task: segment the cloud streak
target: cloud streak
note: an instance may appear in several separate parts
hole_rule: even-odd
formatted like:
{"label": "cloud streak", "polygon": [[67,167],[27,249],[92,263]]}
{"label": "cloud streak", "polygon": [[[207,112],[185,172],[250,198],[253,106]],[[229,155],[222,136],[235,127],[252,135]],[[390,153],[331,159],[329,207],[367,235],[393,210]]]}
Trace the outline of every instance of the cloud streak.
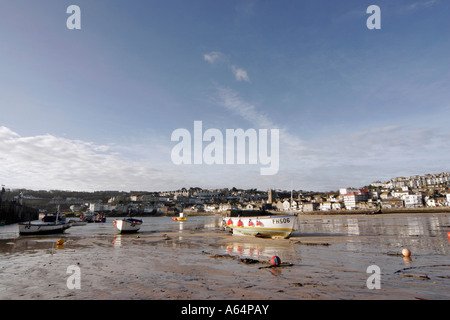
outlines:
{"label": "cloud streak", "polygon": [[211,64],[214,64],[223,58],[223,54],[222,53],[217,51],[214,51],[203,55],[205,61],[206,61]]}
{"label": "cloud streak", "polygon": [[[228,63],[230,69],[232,73],[237,81],[241,81],[250,82],[250,78],[246,70],[242,68],[237,67],[236,65],[232,64],[231,65]],[[221,61],[226,61],[225,56],[222,52],[216,51],[212,51],[212,52],[204,54],[203,57],[205,61],[212,65],[219,63]]]}

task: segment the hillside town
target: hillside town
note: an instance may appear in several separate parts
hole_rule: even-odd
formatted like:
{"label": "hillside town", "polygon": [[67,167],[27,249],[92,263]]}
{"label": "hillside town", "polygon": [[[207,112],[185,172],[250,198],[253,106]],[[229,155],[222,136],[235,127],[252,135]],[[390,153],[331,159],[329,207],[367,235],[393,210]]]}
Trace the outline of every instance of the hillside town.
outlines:
{"label": "hillside town", "polygon": [[[276,190],[260,191],[256,189],[248,189],[224,188],[220,189],[184,188],[173,191],[151,192],[130,192],[108,191],[88,194],[86,200],[86,194],[73,192],[49,191],[9,190],[14,201],[25,202],[30,206],[46,211],[58,206],[67,212],[82,213],[105,213],[109,215],[120,215],[131,212],[138,215],[175,215],[182,211],[188,214],[222,214],[235,210],[241,211],[250,210],[285,212],[336,212],[361,210],[372,211],[387,209],[444,207],[450,207],[450,172],[445,172],[438,174],[427,174],[422,176],[400,177],[393,178],[385,182],[376,181],[363,188],[344,187],[336,191],[324,192],[317,192],[297,190]],[[3,189],[3,199],[7,190]]]}

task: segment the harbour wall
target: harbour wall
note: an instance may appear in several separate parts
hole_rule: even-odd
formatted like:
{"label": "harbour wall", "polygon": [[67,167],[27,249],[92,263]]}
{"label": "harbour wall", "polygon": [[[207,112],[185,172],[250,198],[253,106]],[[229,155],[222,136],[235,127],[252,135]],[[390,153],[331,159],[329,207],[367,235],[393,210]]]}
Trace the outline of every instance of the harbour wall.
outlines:
{"label": "harbour wall", "polygon": [[2,221],[6,224],[9,224],[33,220],[37,220],[39,217],[39,213],[38,209],[31,208],[24,205],[21,205],[15,201],[4,201],[0,203],[0,221]]}

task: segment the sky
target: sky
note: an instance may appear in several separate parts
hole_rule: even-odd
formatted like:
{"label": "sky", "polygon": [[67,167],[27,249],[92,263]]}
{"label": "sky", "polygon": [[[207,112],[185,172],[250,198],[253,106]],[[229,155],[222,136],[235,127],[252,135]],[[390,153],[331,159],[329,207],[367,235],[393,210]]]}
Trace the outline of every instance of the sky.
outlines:
{"label": "sky", "polygon": [[[393,177],[450,171],[450,19],[450,2],[443,0],[343,0],[339,1],[311,0],[70,0],[11,1],[0,0],[0,184],[10,188],[81,190],[158,191],[176,190],[184,187],[282,189],[325,191],[346,187],[362,187],[377,180],[386,181]],[[210,128],[225,135],[227,130],[279,130],[279,170],[274,175],[261,175],[262,163],[196,164],[175,164],[170,154],[179,141],[172,141],[172,132],[182,128],[194,135],[194,121],[202,121],[203,133]],[[373,15],[366,10],[371,4],[380,7],[381,29],[369,29],[366,22]],[[71,4],[80,7],[80,29],[69,29],[66,21],[74,17],[66,10]],[[204,140],[199,148],[205,148],[210,142]]]}

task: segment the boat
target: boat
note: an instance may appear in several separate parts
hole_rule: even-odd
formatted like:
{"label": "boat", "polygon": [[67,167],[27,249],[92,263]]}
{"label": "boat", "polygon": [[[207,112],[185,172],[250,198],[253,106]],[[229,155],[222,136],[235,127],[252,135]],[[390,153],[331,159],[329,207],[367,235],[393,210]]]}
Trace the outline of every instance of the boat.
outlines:
{"label": "boat", "polygon": [[69,223],[73,224],[71,225],[74,226],[83,226],[87,224],[87,221],[83,220],[83,217],[80,216],[80,219],[69,219]]}
{"label": "boat", "polygon": [[245,235],[268,238],[289,238],[293,231],[295,222],[297,217],[294,213],[290,215],[282,215],[258,217],[223,217],[223,225],[227,228],[231,230],[234,235]]}
{"label": "boat", "polygon": [[102,223],[106,222],[106,215],[104,214],[97,214],[97,215],[94,220],[95,223]]}
{"label": "boat", "polygon": [[84,215],[83,216],[83,221],[86,221],[88,223],[93,223],[94,221],[94,216],[91,214],[86,214]]}
{"label": "boat", "polygon": [[72,226],[71,222],[66,221],[65,217],[60,215],[58,211],[56,214],[50,214],[46,215],[40,220],[24,222],[19,223],[19,234],[23,235],[27,235],[48,234],[61,233]]}
{"label": "boat", "polygon": [[177,221],[185,221],[187,220],[187,216],[184,216],[184,214],[182,211],[179,215],[179,217],[172,217],[172,220]]}
{"label": "boat", "polygon": [[143,222],[141,219],[131,218],[125,218],[121,219],[115,219],[114,221],[114,225],[118,230],[121,233],[133,233],[137,232],[140,228]]}

